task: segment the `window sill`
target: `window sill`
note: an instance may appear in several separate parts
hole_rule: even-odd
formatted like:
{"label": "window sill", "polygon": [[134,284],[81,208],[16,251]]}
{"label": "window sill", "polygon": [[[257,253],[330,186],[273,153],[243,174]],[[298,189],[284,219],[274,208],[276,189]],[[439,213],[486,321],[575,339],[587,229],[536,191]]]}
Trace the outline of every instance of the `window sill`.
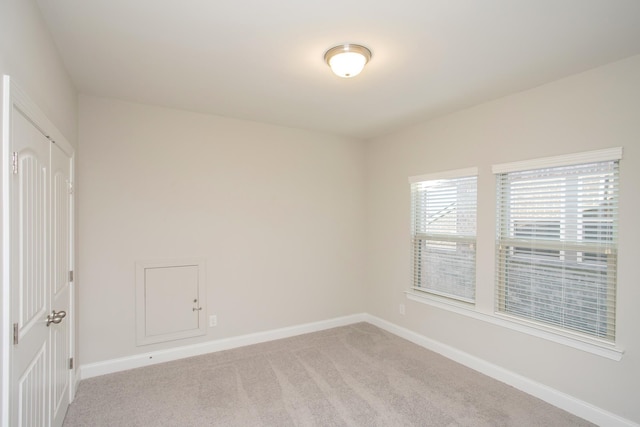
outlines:
{"label": "window sill", "polygon": [[407,299],[429,305],[489,323],[527,334],[553,342],[561,344],[580,350],[616,361],[620,361],[625,351],[618,348],[611,344],[590,341],[576,337],[570,336],[542,327],[539,328],[532,325],[521,322],[507,315],[482,313],[475,310],[474,306],[470,304],[466,304],[436,297],[422,291],[416,290],[409,290],[405,292]]}

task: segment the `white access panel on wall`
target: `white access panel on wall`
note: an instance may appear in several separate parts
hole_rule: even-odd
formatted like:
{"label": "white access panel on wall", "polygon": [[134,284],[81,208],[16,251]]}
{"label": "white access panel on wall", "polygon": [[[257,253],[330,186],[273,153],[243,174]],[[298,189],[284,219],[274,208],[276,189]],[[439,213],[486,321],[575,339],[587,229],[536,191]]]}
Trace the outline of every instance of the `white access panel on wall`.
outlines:
{"label": "white access panel on wall", "polygon": [[144,345],[203,335],[205,334],[206,302],[204,276],[205,269],[204,260],[198,259],[192,260],[154,261],[144,261],[136,263],[137,345]]}

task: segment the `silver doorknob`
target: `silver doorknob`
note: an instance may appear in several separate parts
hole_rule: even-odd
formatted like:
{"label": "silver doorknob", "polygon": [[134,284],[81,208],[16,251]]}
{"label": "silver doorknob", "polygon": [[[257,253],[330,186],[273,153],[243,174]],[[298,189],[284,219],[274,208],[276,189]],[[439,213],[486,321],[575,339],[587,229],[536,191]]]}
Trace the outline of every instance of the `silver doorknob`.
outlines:
{"label": "silver doorknob", "polygon": [[46,327],[50,326],[51,323],[58,324],[61,322],[66,315],[66,311],[62,311],[56,312],[54,309],[51,314],[47,316],[47,320]]}

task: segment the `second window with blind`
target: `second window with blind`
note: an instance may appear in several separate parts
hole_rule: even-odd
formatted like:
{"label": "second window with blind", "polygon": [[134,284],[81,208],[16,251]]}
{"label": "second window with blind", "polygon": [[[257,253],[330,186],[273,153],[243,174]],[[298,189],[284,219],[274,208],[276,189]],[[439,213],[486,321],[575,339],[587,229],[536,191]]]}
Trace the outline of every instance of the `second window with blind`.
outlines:
{"label": "second window with blind", "polygon": [[617,251],[618,171],[622,150],[617,148],[579,154],[493,166],[497,181],[497,195],[496,312],[522,320],[574,334],[615,342]]}

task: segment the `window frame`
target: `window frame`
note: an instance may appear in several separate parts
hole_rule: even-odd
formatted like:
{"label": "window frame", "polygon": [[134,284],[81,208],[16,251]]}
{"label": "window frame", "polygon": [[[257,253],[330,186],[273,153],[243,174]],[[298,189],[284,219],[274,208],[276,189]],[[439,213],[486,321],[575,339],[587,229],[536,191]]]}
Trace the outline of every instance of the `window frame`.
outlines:
{"label": "window frame", "polygon": [[[601,336],[542,321],[534,316],[527,317],[506,312],[500,305],[500,295],[506,291],[506,260],[501,260],[501,251],[505,245],[509,245],[516,249],[522,247],[526,248],[535,246],[534,239],[519,239],[514,236],[510,239],[502,237],[501,232],[509,226],[500,222],[506,219],[501,217],[506,208],[501,206],[500,185],[501,176],[509,173],[540,170],[594,163],[617,162],[622,159],[622,147],[608,149],[518,162],[495,165],[491,168],[496,180],[496,228],[494,308],[494,314],[504,319],[531,327],[574,338],[587,342],[591,342],[608,346],[615,345],[615,331],[608,336]],[[584,256],[590,246],[585,238],[589,234],[583,223],[581,239],[588,243],[580,244],[577,239],[569,250],[576,253],[576,264],[585,263]],[[570,262],[562,259],[562,252],[567,246],[560,235],[556,242],[545,241],[542,245],[541,253],[545,251],[558,253],[558,260],[561,264]],[[607,290],[613,294],[613,304],[614,314],[611,323],[606,326],[615,328],[617,313],[616,304],[617,284],[616,269],[612,272],[606,272],[613,275],[612,289]],[[612,240],[613,251],[605,253],[607,257],[617,257],[617,240]],[[617,217],[613,216],[612,221],[612,231],[617,225]],[[579,198],[579,191],[574,197]],[[594,266],[590,271],[596,271]],[[617,183],[619,186],[619,174]]]}
{"label": "window frame", "polygon": [[[474,167],[409,177],[411,205],[411,280],[411,289],[431,298],[447,300],[457,303],[471,306],[475,305],[476,289],[477,212],[478,176],[478,167]],[[426,232],[422,233],[417,231],[417,202],[415,196],[416,192],[415,185],[422,183],[440,181],[451,181],[451,185],[460,185],[455,181],[467,178],[475,178],[475,193],[473,203],[474,226],[473,235],[441,232],[441,233]],[[435,245],[442,244],[468,245],[473,252],[473,269],[470,277],[473,297],[469,297],[436,289],[422,286],[421,271],[417,272],[418,268],[415,262],[423,257],[416,254],[417,241],[421,241],[427,246],[431,240]],[[452,249],[452,255],[457,256],[458,249]]]}

